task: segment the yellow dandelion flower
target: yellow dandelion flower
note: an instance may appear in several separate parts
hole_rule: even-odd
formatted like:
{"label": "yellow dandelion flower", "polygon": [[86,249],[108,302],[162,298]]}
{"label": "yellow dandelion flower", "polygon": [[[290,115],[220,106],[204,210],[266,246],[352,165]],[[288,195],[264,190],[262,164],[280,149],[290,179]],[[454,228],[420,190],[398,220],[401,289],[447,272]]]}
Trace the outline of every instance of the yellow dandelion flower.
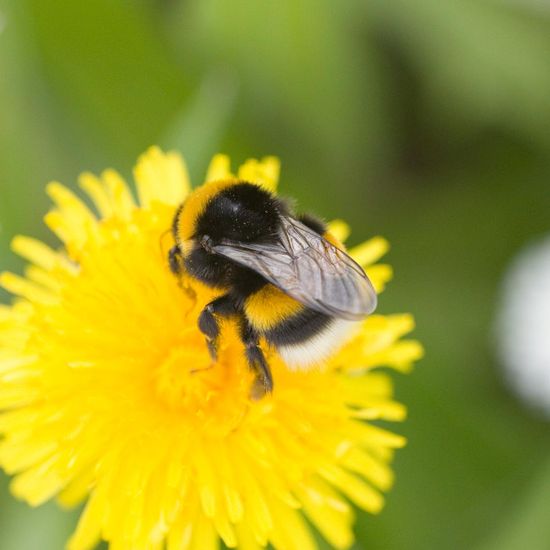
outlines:
{"label": "yellow dandelion flower", "polygon": [[[215,550],[222,540],[228,547],[255,550],[270,544],[280,550],[305,550],[317,547],[310,525],[315,527],[335,549],[352,545],[353,505],[376,514],[384,504],[382,494],[394,481],[389,464],[393,450],[404,445],[404,439],[368,422],[372,420],[402,420],[405,408],[393,400],[390,376],[373,369],[384,366],[406,371],[423,352],[418,342],[399,339],[414,327],[410,315],[372,315],[363,322],[361,331],[322,369],[292,373],[272,351],[267,354],[276,384],[275,393],[256,402],[248,397],[252,378],[234,327],[226,322],[217,363],[212,364],[196,319],[213,292],[198,285],[183,291],[168,268],[165,241],[175,210],[191,189],[181,156],[153,148],[140,158],[135,173],[138,201],[120,175],[110,169],[98,177],[82,174],[79,184],[94,205],[93,210],[65,186],[53,182],[46,189],[56,205],[44,220],[64,245],[57,251],[30,237],[15,237],[12,248],[30,263],[24,277],[5,272],[0,278],[2,286],[16,296],[12,306],[0,306],[0,465],[13,477],[11,491],[34,506],[54,497],[66,507],[87,501],[68,549],[90,550],[103,538],[113,550],[165,549]],[[240,177],[275,190],[280,169],[276,158],[247,162],[232,177],[227,156],[215,156],[206,179]],[[390,267],[374,263],[388,248],[385,240],[378,237],[349,251],[366,269],[377,290],[381,290],[391,275]],[[342,221],[331,225],[334,236],[344,239],[350,231]]]}

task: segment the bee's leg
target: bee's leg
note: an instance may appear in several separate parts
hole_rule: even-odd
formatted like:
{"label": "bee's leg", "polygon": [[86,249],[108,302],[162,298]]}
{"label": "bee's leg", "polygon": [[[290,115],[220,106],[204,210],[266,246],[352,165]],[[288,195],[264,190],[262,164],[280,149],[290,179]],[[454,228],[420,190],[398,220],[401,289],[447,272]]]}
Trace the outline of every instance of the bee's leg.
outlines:
{"label": "bee's leg", "polygon": [[273,380],[270,368],[259,345],[259,336],[256,332],[244,318],[241,327],[241,338],[245,346],[246,357],[250,367],[254,372],[256,376],[256,380],[251,392],[252,398],[262,398],[265,394],[273,392]]}
{"label": "bee's leg", "polygon": [[217,360],[217,341],[220,331],[219,323],[216,316],[229,316],[238,312],[234,300],[230,295],[227,294],[214,300],[206,305],[199,316],[198,323],[199,329],[205,336],[208,349],[213,361]]}
{"label": "bee's leg", "polygon": [[183,258],[180,250],[178,246],[174,245],[169,251],[168,257],[170,269],[174,275],[178,275],[182,272],[183,268]]}
{"label": "bee's leg", "polygon": [[181,290],[185,292],[192,301],[196,300],[196,293],[190,285],[186,284],[184,260],[181,251],[177,245],[175,245],[169,250],[168,259],[169,267],[171,271],[177,278],[177,283]]}

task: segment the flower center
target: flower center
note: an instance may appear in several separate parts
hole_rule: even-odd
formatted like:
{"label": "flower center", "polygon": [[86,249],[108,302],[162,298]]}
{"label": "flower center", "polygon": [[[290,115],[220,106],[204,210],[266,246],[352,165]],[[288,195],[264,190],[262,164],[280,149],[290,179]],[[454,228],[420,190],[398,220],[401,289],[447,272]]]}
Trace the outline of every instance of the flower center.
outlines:
{"label": "flower center", "polygon": [[172,410],[194,408],[202,402],[207,402],[215,392],[216,378],[214,374],[215,366],[209,356],[204,344],[186,342],[175,346],[169,350],[168,354],[155,371],[155,387],[158,397]]}
{"label": "flower center", "polygon": [[213,361],[208,352],[203,336],[196,327],[188,327],[178,342],[169,349],[167,354],[154,370],[154,391],[158,400],[170,411],[184,415],[187,419],[194,418],[203,429],[207,428],[211,432],[228,434],[241,423],[251,404],[249,397],[251,383],[253,378],[246,364],[241,346],[232,337],[232,330],[224,331],[229,333],[227,337],[223,334],[220,343],[219,356],[217,361]]}

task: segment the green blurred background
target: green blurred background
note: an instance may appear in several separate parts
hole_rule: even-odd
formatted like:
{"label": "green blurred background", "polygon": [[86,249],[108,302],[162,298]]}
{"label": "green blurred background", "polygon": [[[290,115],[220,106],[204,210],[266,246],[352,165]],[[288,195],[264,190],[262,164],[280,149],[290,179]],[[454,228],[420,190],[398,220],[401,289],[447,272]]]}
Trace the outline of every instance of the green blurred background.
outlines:
{"label": "green blurred background", "polygon": [[[396,375],[397,396],[409,406],[409,420],[396,429],[409,437],[409,445],[396,458],[397,482],[380,517],[359,516],[357,549],[406,550],[458,549],[505,550],[550,548],[550,436],[547,425],[530,414],[505,389],[495,357],[492,328],[503,270],[521,245],[550,228],[550,0],[389,0],[381,1],[277,0],[245,1],[197,0],[0,0],[0,267],[19,270],[23,265],[8,251],[13,234],[32,234],[53,242],[40,220],[50,205],[42,187],[53,178],[73,185],[79,171],[116,167],[128,176],[138,155],[153,143],[182,150],[198,183],[213,152],[228,152],[236,163],[250,156],[279,155],[283,163],[282,192],[297,198],[301,207],[329,218],[342,217],[352,222],[354,243],[372,234],[384,234],[394,246],[387,259],[395,266],[396,278],[381,299],[380,312],[413,311],[427,355],[411,376]],[[60,550],[77,519],[75,513],[60,512],[53,503],[33,511],[10,498],[5,477],[0,486],[0,550]]]}

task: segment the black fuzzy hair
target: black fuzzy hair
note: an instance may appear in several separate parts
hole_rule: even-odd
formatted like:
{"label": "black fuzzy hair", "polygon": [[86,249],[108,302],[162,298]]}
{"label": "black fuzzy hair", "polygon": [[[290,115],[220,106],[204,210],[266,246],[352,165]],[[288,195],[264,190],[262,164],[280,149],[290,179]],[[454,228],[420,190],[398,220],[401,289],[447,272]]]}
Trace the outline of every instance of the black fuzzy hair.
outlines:
{"label": "black fuzzy hair", "polygon": [[215,242],[223,238],[244,242],[268,241],[277,235],[280,222],[280,215],[287,212],[286,206],[269,192],[254,184],[243,182],[223,190],[212,198],[197,221],[197,227],[196,238],[207,234]]}

